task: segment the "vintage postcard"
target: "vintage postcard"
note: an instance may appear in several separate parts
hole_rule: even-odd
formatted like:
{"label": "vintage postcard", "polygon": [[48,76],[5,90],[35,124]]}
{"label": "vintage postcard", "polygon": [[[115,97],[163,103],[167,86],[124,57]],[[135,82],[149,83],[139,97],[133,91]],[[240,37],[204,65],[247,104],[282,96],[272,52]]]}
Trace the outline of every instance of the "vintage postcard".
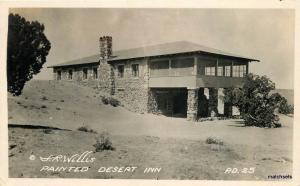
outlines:
{"label": "vintage postcard", "polygon": [[4,116],[1,133],[8,138],[1,137],[7,163],[7,172],[2,174],[2,185],[11,185],[9,180],[18,180],[15,184],[30,181],[46,180],[47,184],[78,180],[100,183],[104,180],[115,181],[141,180],[150,183],[158,183],[162,180],[176,181],[180,180],[191,181],[195,184],[213,181],[220,184],[224,181],[244,181],[251,185],[259,181],[263,185],[275,184],[297,185],[297,144],[294,140],[296,127],[295,76],[296,70],[296,3],[292,1],[275,1],[275,7],[219,7],[151,6],[87,6],[81,5],[73,7],[65,5],[57,6],[32,4],[32,6],[3,3],[1,16],[4,42],[1,58],[2,79]]}

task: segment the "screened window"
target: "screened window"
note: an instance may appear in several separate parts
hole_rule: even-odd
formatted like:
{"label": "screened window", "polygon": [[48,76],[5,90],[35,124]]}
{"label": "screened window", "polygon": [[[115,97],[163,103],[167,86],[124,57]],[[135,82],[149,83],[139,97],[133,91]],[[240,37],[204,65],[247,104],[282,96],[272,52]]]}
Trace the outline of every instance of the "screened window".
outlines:
{"label": "screened window", "polygon": [[74,71],[70,70],[68,72],[68,79],[71,80],[72,80],[73,72]]}
{"label": "screened window", "polygon": [[132,76],[134,77],[138,77],[139,75],[139,64],[132,64]]}
{"label": "screened window", "polygon": [[93,79],[98,79],[98,72],[97,68],[93,68]]}
{"label": "screened window", "polygon": [[231,75],[231,66],[225,66],[225,75],[226,77],[230,77]]}
{"label": "screened window", "polygon": [[57,71],[57,80],[61,80],[61,71]]}
{"label": "screened window", "polygon": [[83,79],[87,79],[88,69],[87,68],[83,68]]}
{"label": "screened window", "polygon": [[205,75],[210,76],[215,76],[215,67],[205,67]]}
{"label": "screened window", "polygon": [[124,65],[119,65],[117,69],[118,71],[118,76],[119,78],[123,78],[124,76]]}
{"label": "screened window", "polygon": [[175,59],[171,60],[171,75],[174,76],[178,76],[191,75],[193,74],[194,64],[194,58],[182,58],[178,59]]}
{"label": "screened window", "polygon": [[223,66],[218,66],[218,70],[217,75],[219,76],[223,76]]}
{"label": "screened window", "polygon": [[155,61],[151,62],[150,67],[150,76],[154,77],[157,76],[155,77],[164,76],[168,76],[169,74],[169,60],[163,60],[159,61]]}
{"label": "screened window", "polygon": [[244,77],[246,74],[246,65],[234,65],[233,68],[233,77]]}

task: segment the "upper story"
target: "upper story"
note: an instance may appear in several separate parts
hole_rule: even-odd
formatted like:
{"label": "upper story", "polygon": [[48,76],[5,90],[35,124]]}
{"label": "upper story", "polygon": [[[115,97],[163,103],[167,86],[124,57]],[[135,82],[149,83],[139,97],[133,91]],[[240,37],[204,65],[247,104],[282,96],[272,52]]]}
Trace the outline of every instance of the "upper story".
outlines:
{"label": "upper story", "polygon": [[[56,75],[55,79],[74,79],[74,73],[76,73],[76,80],[87,81],[93,79],[98,80],[101,73],[101,69],[96,70],[100,63],[108,63],[112,68],[112,76],[115,81],[115,86],[122,89],[125,85],[130,86],[127,82],[143,84],[145,87],[156,88],[186,88],[209,87],[223,88],[228,87],[238,87],[242,85],[244,77],[249,71],[249,63],[254,61],[258,62],[258,60],[229,53],[189,42],[183,41],[176,42],[118,51],[112,52],[112,38],[107,36],[100,38],[100,52],[99,54],[57,65],[52,66]],[[60,74],[65,74],[63,78]]]}

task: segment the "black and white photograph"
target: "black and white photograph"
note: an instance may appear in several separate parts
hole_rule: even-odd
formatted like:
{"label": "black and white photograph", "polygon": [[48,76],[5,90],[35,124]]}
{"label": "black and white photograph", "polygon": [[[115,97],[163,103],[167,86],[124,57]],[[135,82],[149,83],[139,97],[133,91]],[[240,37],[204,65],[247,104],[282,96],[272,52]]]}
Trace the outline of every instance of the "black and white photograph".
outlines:
{"label": "black and white photograph", "polygon": [[291,181],[294,177],[293,171],[294,161],[293,139],[294,131],[295,9],[249,8],[129,8],[98,7],[94,8],[40,7],[11,7],[6,16],[7,40],[5,68],[7,88],[7,123],[1,123],[7,127],[8,171],[8,178],[119,179],[171,180],[228,180],[251,181]]}

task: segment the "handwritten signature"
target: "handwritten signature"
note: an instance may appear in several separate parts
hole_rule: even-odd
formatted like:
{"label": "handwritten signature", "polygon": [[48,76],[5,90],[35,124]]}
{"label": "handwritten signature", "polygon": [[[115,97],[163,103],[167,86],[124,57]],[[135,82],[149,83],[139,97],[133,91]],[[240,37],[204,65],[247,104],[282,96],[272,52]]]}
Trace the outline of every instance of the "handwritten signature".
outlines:
{"label": "handwritten signature", "polygon": [[75,154],[70,156],[64,155],[51,155],[47,157],[40,157],[40,160],[43,162],[55,162],[72,163],[91,163],[95,161],[96,159],[96,158],[91,156],[91,154],[94,152],[92,151],[86,151],[80,154]]}

